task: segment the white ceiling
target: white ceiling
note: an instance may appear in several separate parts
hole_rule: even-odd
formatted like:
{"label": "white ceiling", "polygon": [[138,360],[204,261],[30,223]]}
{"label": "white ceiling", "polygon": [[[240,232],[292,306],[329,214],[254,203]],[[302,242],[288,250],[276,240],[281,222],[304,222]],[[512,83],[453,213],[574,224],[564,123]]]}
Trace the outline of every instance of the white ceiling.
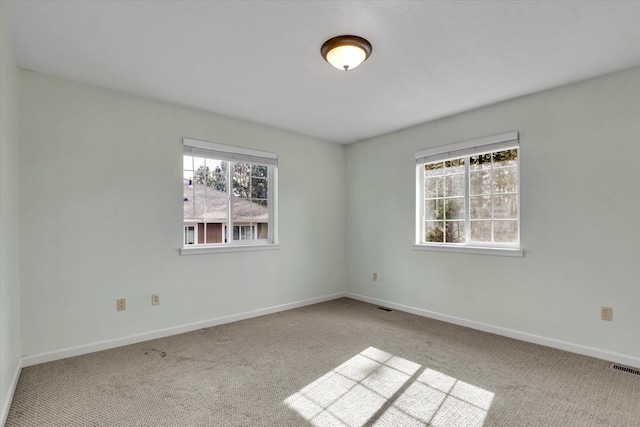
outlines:
{"label": "white ceiling", "polygon": [[[349,143],[503,100],[640,64],[640,1],[175,1],[78,1],[0,0],[4,18],[11,30],[17,63],[23,68],[270,125],[340,143]],[[319,51],[323,41],[340,34],[355,34],[368,39],[374,47],[371,57],[358,68],[348,72],[338,71],[322,60]]]}

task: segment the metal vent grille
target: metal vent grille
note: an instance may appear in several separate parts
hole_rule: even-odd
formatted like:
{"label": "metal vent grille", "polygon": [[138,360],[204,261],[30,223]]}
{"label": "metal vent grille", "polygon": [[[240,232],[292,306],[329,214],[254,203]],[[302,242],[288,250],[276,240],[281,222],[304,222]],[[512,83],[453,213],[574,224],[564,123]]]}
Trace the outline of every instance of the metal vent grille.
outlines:
{"label": "metal vent grille", "polygon": [[613,363],[610,365],[612,369],[621,371],[637,375],[640,375],[640,369],[638,369],[626,366]]}
{"label": "metal vent grille", "polygon": [[384,307],[378,306],[380,307],[376,307],[379,309],[384,311],[391,312],[392,310],[392,309]]}

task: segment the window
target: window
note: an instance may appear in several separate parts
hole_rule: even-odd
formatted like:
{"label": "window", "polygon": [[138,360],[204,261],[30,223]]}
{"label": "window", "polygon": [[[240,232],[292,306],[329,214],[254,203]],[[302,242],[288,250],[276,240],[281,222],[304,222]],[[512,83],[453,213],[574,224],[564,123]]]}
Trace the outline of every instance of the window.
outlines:
{"label": "window", "polygon": [[519,218],[519,140],[517,131],[416,152],[417,176],[417,204],[416,243],[418,248],[423,249],[486,253],[500,253],[508,255],[523,256],[519,244],[520,223]]}
{"label": "window", "polygon": [[275,242],[275,200],[277,161],[276,154],[188,139],[183,139],[183,225],[184,235],[182,253],[206,249],[216,250],[252,246],[272,246]]}

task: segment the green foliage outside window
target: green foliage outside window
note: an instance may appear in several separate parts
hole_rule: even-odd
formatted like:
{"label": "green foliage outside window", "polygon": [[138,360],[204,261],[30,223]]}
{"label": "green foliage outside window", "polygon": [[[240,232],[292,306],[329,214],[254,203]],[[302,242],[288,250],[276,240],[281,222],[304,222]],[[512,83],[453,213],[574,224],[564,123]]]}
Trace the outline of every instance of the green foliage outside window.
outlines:
{"label": "green foliage outside window", "polygon": [[[231,163],[232,167],[232,189],[234,196],[242,198],[261,199],[254,202],[267,206],[268,187],[268,167],[241,163]],[[207,166],[201,165],[194,173],[194,179],[196,183],[204,184],[215,190],[227,192],[227,169],[229,162],[223,161],[212,170]]]}

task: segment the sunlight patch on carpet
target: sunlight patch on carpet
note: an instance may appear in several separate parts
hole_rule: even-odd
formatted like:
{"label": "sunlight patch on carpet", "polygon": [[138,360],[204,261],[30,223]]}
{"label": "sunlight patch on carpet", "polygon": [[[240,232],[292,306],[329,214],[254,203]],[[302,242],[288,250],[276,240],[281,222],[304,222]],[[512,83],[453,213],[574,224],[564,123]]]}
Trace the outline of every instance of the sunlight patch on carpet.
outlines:
{"label": "sunlight patch on carpet", "polygon": [[424,426],[428,424],[435,427],[482,427],[494,397],[494,393],[444,374],[375,348],[369,347],[360,353],[287,398],[284,403],[316,427],[342,426],[351,427],[360,427],[366,424],[382,427],[387,426]]}

